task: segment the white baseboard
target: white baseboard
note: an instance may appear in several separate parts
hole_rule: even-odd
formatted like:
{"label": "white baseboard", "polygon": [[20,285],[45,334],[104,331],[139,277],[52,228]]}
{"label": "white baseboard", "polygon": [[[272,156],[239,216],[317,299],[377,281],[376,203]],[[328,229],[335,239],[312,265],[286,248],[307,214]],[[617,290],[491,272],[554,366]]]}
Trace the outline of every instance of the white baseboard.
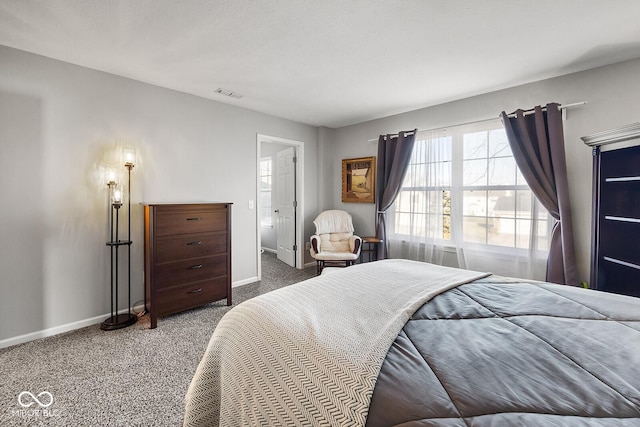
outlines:
{"label": "white baseboard", "polygon": [[[50,328],[22,335],[2,340],[0,340],[0,348],[4,348],[24,343],[38,339],[48,337],[101,323],[106,319],[110,317],[112,313],[108,313],[102,315]],[[139,313],[145,310],[144,305],[142,304],[132,306],[132,313]],[[128,312],[128,309],[123,309],[118,312],[118,314],[123,314]]]}
{"label": "white baseboard", "polygon": [[266,252],[277,254],[277,250],[265,247],[262,247],[261,249]]}
{"label": "white baseboard", "polygon": [[239,281],[233,282],[232,284],[232,288],[234,288],[240,286],[241,286],[252,283],[257,282],[258,280],[257,276],[255,276],[250,278]]}
{"label": "white baseboard", "polygon": [[[5,339],[0,341],[0,349],[9,347],[42,338],[48,337],[82,328],[100,323],[111,316],[111,313],[105,314],[73,322],[62,325],[33,332]],[[236,287],[252,283],[258,281],[257,276],[232,283],[232,287]],[[137,313],[143,311],[144,307],[141,303],[132,307],[132,312]],[[119,311],[119,314],[126,313],[126,309]]]}
{"label": "white baseboard", "polygon": [[[4,348],[24,343],[38,339],[48,337],[82,328],[100,323],[111,316],[111,313],[98,316],[46,329],[6,339],[0,341],[0,348]],[[128,310],[121,310],[120,313],[126,313]],[[143,309],[141,305],[139,309]]]}

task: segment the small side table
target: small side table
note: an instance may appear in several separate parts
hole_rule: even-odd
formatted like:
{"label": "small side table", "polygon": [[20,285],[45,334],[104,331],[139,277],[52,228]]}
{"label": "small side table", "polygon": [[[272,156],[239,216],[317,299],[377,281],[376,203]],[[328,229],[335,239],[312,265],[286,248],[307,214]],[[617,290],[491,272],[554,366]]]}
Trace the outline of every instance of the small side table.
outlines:
{"label": "small side table", "polygon": [[[360,255],[360,263],[366,262],[377,261],[378,246],[383,240],[373,236],[368,236],[366,237],[362,237],[362,247]],[[366,252],[367,256],[366,261],[364,256]]]}

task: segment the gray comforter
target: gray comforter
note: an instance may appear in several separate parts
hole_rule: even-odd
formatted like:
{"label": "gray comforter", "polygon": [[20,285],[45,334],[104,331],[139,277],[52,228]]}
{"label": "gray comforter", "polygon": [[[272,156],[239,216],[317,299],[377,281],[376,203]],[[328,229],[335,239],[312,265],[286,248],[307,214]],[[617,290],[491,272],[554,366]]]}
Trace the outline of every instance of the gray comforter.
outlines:
{"label": "gray comforter", "polygon": [[550,426],[640,426],[640,299],[562,286],[537,283],[518,283],[492,276],[473,283],[462,285],[436,297],[419,309],[406,324],[388,352],[375,386],[367,419],[368,426],[519,426],[523,425]]}
{"label": "gray comforter", "polygon": [[388,350],[412,314],[431,298],[462,283],[469,283],[488,274],[438,266],[407,260],[383,260],[377,262],[356,265],[267,293],[244,302],[230,310],[218,324],[191,383],[186,399],[184,426],[364,426],[375,383]]}

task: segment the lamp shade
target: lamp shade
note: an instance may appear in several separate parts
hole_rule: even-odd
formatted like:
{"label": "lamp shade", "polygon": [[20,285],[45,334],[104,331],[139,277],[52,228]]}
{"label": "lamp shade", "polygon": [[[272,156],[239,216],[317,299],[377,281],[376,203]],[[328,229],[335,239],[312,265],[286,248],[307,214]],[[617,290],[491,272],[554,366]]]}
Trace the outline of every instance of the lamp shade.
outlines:
{"label": "lamp shade", "polygon": [[118,185],[119,184],[115,184],[110,186],[111,192],[111,202],[114,206],[118,206],[122,205],[123,201],[123,195],[122,186]]}
{"label": "lamp shade", "polygon": [[108,164],[105,168],[105,180],[106,184],[110,186],[118,183],[118,173],[116,169],[112,166]]}
{"label": "lamp shade", "polygon": [[132,167],[135,165],[136,161],[136,152],[135,148],[131,147],[124,147],[123,150],[122,159],[125,166]]}

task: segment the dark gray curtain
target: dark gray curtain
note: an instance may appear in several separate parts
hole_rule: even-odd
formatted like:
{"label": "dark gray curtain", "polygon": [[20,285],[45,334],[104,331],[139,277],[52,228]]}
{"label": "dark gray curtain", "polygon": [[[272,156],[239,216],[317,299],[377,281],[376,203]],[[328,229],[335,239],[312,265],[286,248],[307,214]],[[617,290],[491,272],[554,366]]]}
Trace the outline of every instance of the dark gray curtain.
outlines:
{"label": "dark gray curtain", "polygon": [[389,209],[395,200],[401,187],[409,162],[412,152],[415,140],[417,130],[399,132],[398,136],[386,135],[380,135],[378,143],[376,198],[376,236],[384,241],[378,247],[378,259],[382,259],[387,258],[387,253],[388,243],[386,233],[385,214],[387,209]]}
{"label": "dark gray curtain", "polygon": [[517,110],[514,117],[510,117],[503,111],[501,116],[511,148],[518,166],[533,193],[556,221],[553,227],[547,264],[546,280],[550,282],[578,286],[575,258],[571,213],[569,198],[563,130],[562,115],[557,103],[546,104],[546,111],[540,106],[536,106],[533,113],[525,116],[523,110]]}

